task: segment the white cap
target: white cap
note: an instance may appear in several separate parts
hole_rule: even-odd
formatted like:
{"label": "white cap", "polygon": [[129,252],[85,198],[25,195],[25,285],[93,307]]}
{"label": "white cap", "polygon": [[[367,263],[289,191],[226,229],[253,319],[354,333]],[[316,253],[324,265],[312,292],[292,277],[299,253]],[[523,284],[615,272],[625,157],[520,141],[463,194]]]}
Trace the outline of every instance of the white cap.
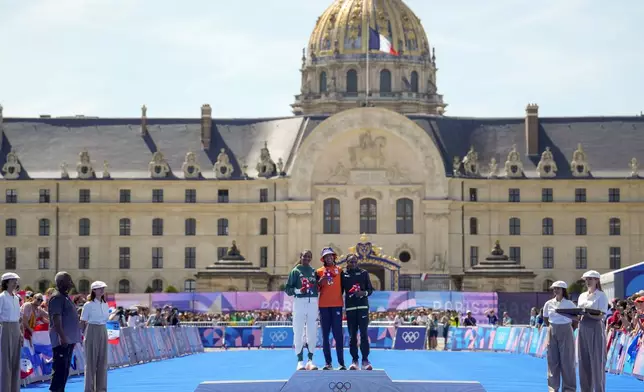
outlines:
{"label": "white cap", "polygon": [[101,281],[96,281],[91,284],[91,290],[103,288],[107,287],[107,285],[105,282]]}
{"label": "white cap", "polygon": [[598,271],[592,270],[590,270],[586,272],[582,275],[583,280],[584,279],[589,278],[593,278],[600,279],[600,275],[601,276]]}
{"label": "white cap", "polygon": [[567,289],[568,287],[567,283],[563,281],[555,281],[551,286],[550,288],[558,288]]}
{"label": "white cap", "polygon": [[1,281],[16,279],[17,280],[21,278],[15,273],[9,272],[4,274],[3,274],[1,278]]}

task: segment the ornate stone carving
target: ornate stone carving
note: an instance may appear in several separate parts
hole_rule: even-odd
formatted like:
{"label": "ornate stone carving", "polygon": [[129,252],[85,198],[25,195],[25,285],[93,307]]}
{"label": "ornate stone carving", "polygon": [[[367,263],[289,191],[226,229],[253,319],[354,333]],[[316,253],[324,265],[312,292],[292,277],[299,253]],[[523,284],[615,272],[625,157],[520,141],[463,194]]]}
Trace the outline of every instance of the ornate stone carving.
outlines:
{"label": "ornate stone carving", "polygon": [[461,175],[461,161],[459,157],[458,156],[454,156],[452,166],[454,167],[452,168],[454,177],[460,177]]}
{"label": "ornate stone carving", "polygon": [[359,191],[355,192],[354,196],[356,200],[366,197],[371,197],[375,198],[381,201],[383,196],[382,192],[369,187],[370,188],[365,188]]}
{"label": "ornate stone carving", "polygon": [[586,154],[583,150],[581,143],[579,143],[577,148],[578,149],[574,151],[571,163],[571,171],[574,177],[587,177],[590,172],[590,167],[587,160]]}
{"label": "ornate stone carving", "polygon": [[385,163],[384,150],[387,142],[385,137],[379,136],[374,138],[371,134],[371,131],[364,131],[359,137],[358,145],[352,146],[348,149],[351,164],[355,168],[383,168]]}
{"label": "ornate stone carving", "polygon": [[231,178],[233,171],[233,166],[230,162],[229,157],[224,148],[221,148],[214,166],[213,169],[216,179],[227,179]]}
{"label": "ornate stone carving", "polygon": [[629,167],[631,171],[631,176],[632,178],[636,178],[639,177],[639,165],[638,160],[634,157],[630,160]]}
{"label": "ornate stone carving", "polygon": [[242,161],[241,169],[242,177],[243,179],[247,179],[249,178],[248,173],[248,164],[247,164],[245,159],[243,160]]}
{"label": "ornate stone carving", "polygon": [[94,177],[94,170],[92,166],[89,154],[87,151],[84,151],[79,154],[79,161],[77,164],[76,169],[78,178],[83,179],[89,179]]}
{"label": "ornate stone carving", "polygon": [[508,155],[507,159],[505,163],[505,173],[506,177],[513,178],[523,177],[523,163],[521,162],[521,158],[519,153],[516,148],[516,145],[514,145]]}
{"label": "ornate stone carving", "polygon": [[269,150],[267,146],[267,142],[264,142],[264,146],[261,150],[260,159],[256,166],[256,168],[259,177],[269,178],[277,175],[276,166],[274,162],[271,158]]}
{"label": "ornate stone carving", "polygon": [[6,179],[18,179],[20,175],[21,171],[21,166],[19,162],[16,154],[14,151],[10,151],[6,157],[6,161],[2,168],[3,177]]}
{"label": "ornate stone carving", "polygon": [[284,176],[287,174],[284,171],[284,163],[282,158],[280,157],[278,160],[277,165],[278,175],[283,177]]}
{"label": "ornate stone carving", "polygon": [[430,211],[426,211],[424,214],[426,218],[431,220],[431,221],[435,223],[439,223],[443,220],[449,218],[449,213],[439,213]]}
{"label": "ornate stone carving", "polygon": [[446,271],[447,261],[446,253],[442,258],[440,254],[434,254],[434,257],[432,262],[428,268],[432,271],[437,271],[441,272]]}
{"label": "ornate stone carving", "polygon": [[66,162],[64,162],[60,165],[61,171],[61,178],[64,179],[69,179],[68,166]]}
{"label": "ornate stone carving", "polygon": [[111,178],[111,175],[109,169],[110,167],[107,160],[104,160],[103,167],[102,178],[107,179]]}
{"label": "ornate stone carving", "polygon": [[463,160],[463,167],[466,175],[471,176],[478,176],[479,172],[478,153],[475,151],[473,146],[472,146]]}
{"label": "ornate stone carving", "polygon": [[387,180],[393,184],[399,183],[397,184],[404,183],[410,183],[411,181],[409,177],[409,171],[400,167],[399,163],[395,162],[387,168],[386,175]]}
{"label": "ornate stone carving", "polygon": [[333,196],[342,197],[346,197],[347,195],[347,191],[346,189],[338,188],[332,187],[334,188],[319,188],[319,194],[323,197],[321,198],[325,198]]}
{"label": "ornate stone carving", "polygon": [[416,254],[415,252],[409,244],[405,242],[401,242],[396,248],[394,252],[394,256],[398,258],[401,252],[406,251],[410,254],[412,260],[416,259]]}
{"label": "ornate stone carving", "polygon": [[152,161],[150,162],[148,167],[150,174],[152,178],[166,178],[170,172],[170,168],[161,152],[157,151],[153,155]]}
{"label": "ornate stone carving", "polygon": [[350,169],[346,168],[342,162],[338,162],[334,168],[330,170],[329,175],[325,182],[329,183],[333,183],[346,184],[350,177],[351,172]]}
{"label": "ornate stone carving", "polygon": [[391,194],[392,198],[397,199],[403,197],[415,197],[420,199],[422,196],[421,191],[418,189],[406,188],[395,188],[390,191],[390,196]]}
{"label": "ornate stone carving", "polygon": [[545,151],[542,153],[541,158],[537,166],[537,173],[539,177],[544,178],[552,178],[556,176],[557,166],[553,158],[552,152],[551,152],[549,147],[546,147]]}
{"label": "ornate stone carving", "polygon": [[488,166],[489,171],[488,178],[497,178],[497,171],[498,165],[495,158],[493,156]]}
{"label": "ornate stone carving", "polygon": [[192,152],[188,152],[182,165],[182,169],[184,176],[184,178],[189,179],[194,179],[199,178],[200,174],[200,166],[197,162],[196,154]]}

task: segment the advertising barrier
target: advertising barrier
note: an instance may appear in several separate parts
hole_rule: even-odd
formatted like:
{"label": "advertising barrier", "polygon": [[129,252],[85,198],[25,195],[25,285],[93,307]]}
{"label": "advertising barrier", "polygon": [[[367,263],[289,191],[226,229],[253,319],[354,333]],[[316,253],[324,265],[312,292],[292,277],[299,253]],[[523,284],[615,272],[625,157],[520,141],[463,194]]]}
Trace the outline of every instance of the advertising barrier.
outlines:
{"label": "advertising barrier", "polygon": [[[128,366],[187,355],[204,351],[197,327],[166,327],[132,328],[128,327],[120,330],[119,338],[112,344],[108,344],[108,363],[110,368]],[[36,339],[25,341],[21,354],[21,374],[23,385],[48,380],[52,372],[52,350],[50,344],[46,345]],[[84,352],[82,344],[76,344],[70,369],[70,375],[78,375],[84,372],[85,361]]]}
{"label": "advertising barrier", "polygon": [[427,331],[426,327],[410,327],[402,326],[397,328],[393,348],[397,350],[422,350],[426,348],[425,344]]}

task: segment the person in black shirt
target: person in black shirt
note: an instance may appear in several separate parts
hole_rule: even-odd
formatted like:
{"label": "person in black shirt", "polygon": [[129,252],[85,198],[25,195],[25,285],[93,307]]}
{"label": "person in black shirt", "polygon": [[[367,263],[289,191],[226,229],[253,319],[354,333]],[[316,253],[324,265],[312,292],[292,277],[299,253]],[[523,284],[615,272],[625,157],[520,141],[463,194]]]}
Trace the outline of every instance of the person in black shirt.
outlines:
{"label": "person in black shirt", "polygon": [[466,313],[467,316],[465,318],[463,324],[466,327],[475,327],[476,325],[476,320],[472,315],[471,311],[468,310]]}
{"label": "person in black shirt", "polygon": [[342,290],[345,295],[345,308],[347,321],[347,325],[350,337],[349,347],[352,358],[352,363],[348,370],[358,370],[358,345],[357,338],[358,330],[360,333],[360,350],[362,354],[362,370],[372,370],[372,366],[368,360],[369,352],[368,323],[369,325],[369,305],[368,298],[373,292],[373,288],[367,271],[359,268],[357,255],[349,254],[346,258],[347,264],[347,268],[342,274],[341,280]]}

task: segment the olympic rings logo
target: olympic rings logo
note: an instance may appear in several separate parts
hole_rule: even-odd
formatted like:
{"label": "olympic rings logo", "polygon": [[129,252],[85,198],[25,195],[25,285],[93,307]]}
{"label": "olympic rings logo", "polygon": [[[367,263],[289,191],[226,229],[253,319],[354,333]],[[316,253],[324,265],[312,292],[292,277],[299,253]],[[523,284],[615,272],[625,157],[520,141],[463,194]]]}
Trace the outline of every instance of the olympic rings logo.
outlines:
{"label": "olympic rings logo", "polygon": [[335,392],[346,392],[350,390],[351,390],[351,383],[349,382],[330,382],[329,385],[329,390]]}
{"label": "olympic rings logo", "polygon": [[269,334],[270,339],[274,342],[281,342],[285,341],[288,335],[289,334],[285,331],[280,331],[278,332],[274,331],[276,332],[271,332],[270,336]]}
{"label": "olympic rings logo", "polygon": [[421,334],[417,331],[415,332],[403,332],[401,337],[405,343],[413,343],[419,339],[420,335]]}

